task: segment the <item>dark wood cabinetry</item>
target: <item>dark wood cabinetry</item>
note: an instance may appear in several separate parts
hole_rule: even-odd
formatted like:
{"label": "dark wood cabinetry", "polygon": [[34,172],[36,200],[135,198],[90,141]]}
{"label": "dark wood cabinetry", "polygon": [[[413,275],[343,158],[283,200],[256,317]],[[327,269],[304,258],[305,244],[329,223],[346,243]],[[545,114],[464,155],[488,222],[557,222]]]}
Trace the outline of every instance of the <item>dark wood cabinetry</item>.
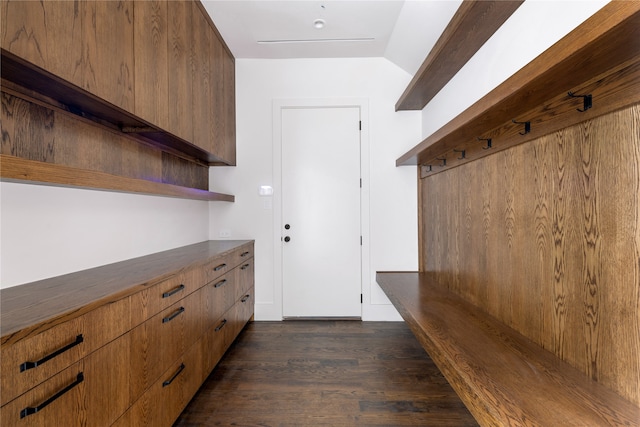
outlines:
{"label": "dark wood cabinetry", "polygon": [[253,315],[253,268],[253,241],[210,241],[102,267],[3,290],[2,309],[2,403],[0,421],[1,425],[123,425],[168,426],[172,424],[246,323]]}
{"label": "dark wood cabinetry", "polygon": [[[235,165],[235,61],[201,3],[197,0],[175,1],[60,1],[32,2],[9,0],[2,3],[2,96],[18,97],[27,102],[90,121],[101,131],[119,132],[121,137],[138,143],[144,149],[179,158],[179,168],[200,177],[204,165]],[[78,165],[56,160],[56,167],[43,168],[28,157],[6,150],[3,143],[2,155],[30,160],[28,174],[2,173],[2,179],[91,187],[84,172],[102,172],[89,163]],[[191,185],[180,180],[166,180],[163,174],[161,183],[201,189],[201,179]],[[124,180],[118,191],[140,192],[140,183]],[[116,144],[109,144],[112,157],[126,156],[127,152]],[[146,185],[147,191],[154,194],[171,195],[172,189],[156,189]],[[70,178],[61,183],[59,176],[74,173],[79,177],[77,185]],[[114,190],[112,186],[98,179],[95,187]],[[46,150],[45,141],[34,140],[28,143]],[[162,165],[169,169],[178,167],[175,160]],[[33,127],[47,131],[46,122],[40,122]],[[115,176],[129,178],[132,172],[125,170]],[[143,179],[158,184],[158,176]],[[191,197],[187,191],[178,197]]]}

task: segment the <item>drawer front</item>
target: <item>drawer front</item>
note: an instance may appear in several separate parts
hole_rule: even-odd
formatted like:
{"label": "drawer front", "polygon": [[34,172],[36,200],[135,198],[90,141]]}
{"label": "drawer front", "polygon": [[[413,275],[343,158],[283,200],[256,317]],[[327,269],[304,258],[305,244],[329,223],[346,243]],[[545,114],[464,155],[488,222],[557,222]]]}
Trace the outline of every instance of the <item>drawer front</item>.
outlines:
{"label": "drawer front", "polygon": [[109,425],[125,411],[130,403],[126,391],[128,366],[126,358],[129,352],[129,335],[124,335],[30,390],[0,409],[0,425],[12,426],[100,426]]}
{"label": "drawer front", "polygon": [[202,335],[205,326],[203,310],[204,288],[179,301],[148,320],[131,331],[131,366],[130,387],[131,399],[135,400],[150,386],[158,379],[160,375],[179,359],[186,349]]}
{"label": "drawer front", "polygon": [[1,401],[3,405],[13,399],[76,362],[86,355],[123,334],[130,328],[129,318],[130,302],[129,297],[111,304],[108,304],[79,317],[52,327],[36,335],[2,347],[0,364],[2,368]]}
{"label": "drawer front", "polygon": [[201,384],[205,374],[202,369],[203,343],[198,340],[179,360],[172,364],[148,390],[115,422],[114,427],[146,426],[155,427],[170,427],[193,396]]}
{"label": "drawer front", "polygon": [[233,269],[233,266],[229,255],[225,256],[219,257],[205,264],[204,268],[207,280],[208,283],[220,277]]}
{"label": "drawer front", "polygon": [[253,258],[254,252],[253,243],[247,244],[235,250],[230,256],[231,263],[234,267],[243,263],[250,258]]}
{"label": "drawer front", "polygon": [[202,268],[194,268],[170,278],[138,293],[132,296],[132,304],[131,323],[133,327],[137,326],[146,320],[202,287],[207,282]]}
{"label": "drawer front", "polygon": [[237,285],[236,290],[235,301],[242,297],[246,290],[254,286],[254,278],[255,272],[254,261],[253,257],[245,260],[239,265],[235,271],[237,276],[238,286]]}
{"label": "drawer front", "polygon": [[207,318],[210,326],[230,308],[232,307],[236,300],[236,295],[239,287],[238,276],[234,270],[223,276],[219,277],[207,285],[207,293],[208,297],[207,302]]}

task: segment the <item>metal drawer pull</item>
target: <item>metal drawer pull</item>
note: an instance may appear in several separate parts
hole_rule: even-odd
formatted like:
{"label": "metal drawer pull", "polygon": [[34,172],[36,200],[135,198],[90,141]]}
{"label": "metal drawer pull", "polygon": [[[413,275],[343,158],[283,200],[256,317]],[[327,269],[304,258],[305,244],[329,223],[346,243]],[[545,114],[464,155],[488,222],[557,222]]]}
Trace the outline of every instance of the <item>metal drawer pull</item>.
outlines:
{"label": "metal drawer pull", "polygon": [[164,381],[162,384],[163,387],[169,386],[176,378],[185,368],[184,362],[183,364],[182,362],[180,366],[178,369],[170,379]]}
{"label": "metal drawer pull", "polygon": [[250,294],[248,294],[244,296],[241,300],[242,303],[246,302],[250,297]]}
{"label": "metal drawer pull", "polygon": [[244,257],[250,254],[250,252],[248,251],[241,253],[241,255],[239,256]]}
{"label": "metal drawer pull", "polygon": [[166,298],[171,296],[185,289],[185,285],[184,284],[180,284],[179,286],[172,290],[164,293],[162,294],[162,298]]}
{"label": "metal drawer pull", "polygon": [[228,264],[224,263],[219,265],[213,269],[215,271],[219,271],[226,267],[227,265]]}
{"label": "metal drawer pull", "polygon": [[228,280],[224,279],[218,282],[213,286],[216,288],[218,288],[226,284]]}
{"label": "metal drawer pull", "polygon": [[227,319],[223,319],[221,323],[215,328],[215,332],[219,332],[226,324],[227,323]]}
{"label": "metal drawer pull", "polygon": [[244,264],[241,268],[241,270],[244,270],[248,268],[249,266],[250,268],[250,264]]}
{"label": "metal drawer pull", "polygon": [[77,345],[83,342],[83,335],[81,334],[76,337],[75,341],[69,344],[64,347],[59,349],[54,352],[35,362],[26,361],[20,365],[20,372],[37,367],[51,359],[63,353]]}
{"label": "metal drawer pull", "polygon": [[72,389],[79,384],[84,381],[84,376],[81,371],[77,376],[76,380],[39,405],[35,407],[26,407],[20,411],[20,418],[24,418],[28,416],[36,413],[40,411],[57,399]]}
{"label": "metal drawer pull", "polygon": [[162,323],[166,323],[172,320],[183,312],[185,311],[185,307],[181,307],[169,316],[162,319]]}

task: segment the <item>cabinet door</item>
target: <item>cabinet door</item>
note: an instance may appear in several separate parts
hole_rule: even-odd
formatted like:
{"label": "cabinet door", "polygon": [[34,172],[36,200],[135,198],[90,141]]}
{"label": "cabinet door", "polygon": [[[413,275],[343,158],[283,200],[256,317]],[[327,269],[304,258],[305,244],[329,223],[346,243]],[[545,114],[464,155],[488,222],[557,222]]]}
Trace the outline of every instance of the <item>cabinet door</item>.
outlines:
{"label": "cabinet door", "polygon": [[210,128],[212,143],[212,153],[229,165],[235,165],[236,161],[235,154],[235,66],[233,58],[225,48],[223,43],[214,33],[210,51],[211,63],[211,86],[212,108],[212,119]]}
{"label": "cabinet door", "polygon": [[193,63],[191,56],[192,52],[190,45],[192,38],[192,7],[190,1],[168,1],[168,26],[169,30],[168,37],[168,84],[169,126],[167,130],[173,134],[189,142],[193,141],[192,118],[192,75],[194,74]]}
{"label": "cabinet door", "polygon": [[84,87],[93,94],[127,111],[134,111],[134,96],[133,17],[133,1],[122,1],[97,0],[81,2],[84,9],[83,20],[83,33],[85,69]]}
{"label": "cabinet door", "polygon": [[141,118],[163,129],[169,129],[168,106],[168,21],[167,0],[149,0],[134,2],[134,22],[135,86],[135,114]]}
{"label": "cabinet door", "polygon": [[192,34],[193,40],[191,44],[194,69],[192,77],[193,87],[193,143],[208,152],[212,152],[213,145],[209,133],[212,111],[212,102],[210,82],[210,55],[212,31],[207,20],[203,15],[196,2],[192,2],[192,18],[193,30]]}
{"label": "cabinet door", "polygon": [[224,158],[229,165],[236,165],[236,109],[235,86],[235,60],[227,50],[223,50],[223,69],[224,79],[223,94],[224,122],[224,141],[223,146]]}
{"label": "cabinet door", "polygon": [[83,86],[82,35],[82,21],[80,1],[27,1],[12,0],[2,1],[0,19],[2,35],[2,48],[80,87]]}

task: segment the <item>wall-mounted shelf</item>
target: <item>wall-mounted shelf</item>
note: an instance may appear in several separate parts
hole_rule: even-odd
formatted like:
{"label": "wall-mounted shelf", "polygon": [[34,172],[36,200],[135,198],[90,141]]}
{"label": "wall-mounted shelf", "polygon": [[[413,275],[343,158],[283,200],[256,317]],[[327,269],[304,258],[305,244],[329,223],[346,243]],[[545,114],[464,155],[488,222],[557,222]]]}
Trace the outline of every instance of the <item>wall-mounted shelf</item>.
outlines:
{"label": "wall-mounted shelf", "polygon": [[43,162],[35,161],[7,155],[0,155],[0,177],[2,181],[61,186],[88,189],[142,194],[207,201],[218,201],[235,202],[235,196],[174,185],[126,177]]}
{"label": "wall-mounted shelf", "polygon": [[[638,65],[640,61],[640,2],[611,2],[566,36],[488,94],[398,159],[396,165],[424,165],[423,177],[490,154],[504,148],[542,136],[541,128],[547,133],[593,117],[633,103],[638,89]],[[606,92],[593,97],[594,107],[583,113],[574,110],[582,107],[581,99],[568,97],[568,92],[573,91],[580,94],[583,89],[602,91],[603,86],[607,86]],[[532,131],[525,135],[519,124],[512,121],[531,121]],[[461,153],[470,143],[479,148],[472,157],[469,152]],[[483,150],[482,145],[487,143],[477,138],[492,138],[492,148]],[[557,109],[559,104],[564,105],[564,110]]]}
{"label": "wall-mounted shelf", "polygon": [[463,1],[444,31],[396,104],[396,111],[403,110],[421,110],[449,81],[511,15],[525,0],[516,1]]}
{"label": "wall-mounted shelf", "polygon": [[213,165],[219,165],[225,162],[202,149],[152,124],[145,121],[131,113],[110,103],[71,83],[29,62],[4,49],[0,49],[1,53],[1,60],[2,78],[8,81],[52,100],[59,106],[71,113],[87,118],[102,124],[107,124],[120,129],[125,133],[132,135],[138,135],[145,138],[145,142],[154,144],[157,148],[171,153],[180,155]]}

